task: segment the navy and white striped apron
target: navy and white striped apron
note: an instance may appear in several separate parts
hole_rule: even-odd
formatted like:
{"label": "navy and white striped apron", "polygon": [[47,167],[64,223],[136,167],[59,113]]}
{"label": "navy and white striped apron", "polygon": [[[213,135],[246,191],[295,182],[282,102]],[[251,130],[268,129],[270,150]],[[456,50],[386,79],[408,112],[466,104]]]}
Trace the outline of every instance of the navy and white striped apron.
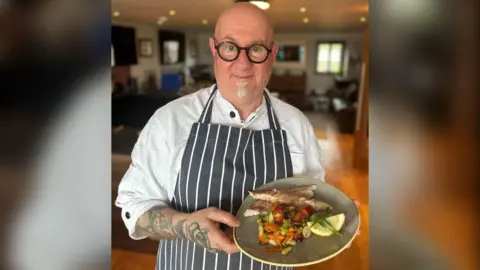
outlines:
{"label": "navy and white striped apron", "polygon": [[[193,124],[185,149],[176,185],[172,206],[179,211],[189,213],[212,206],[236,214],[244,198],[248,195],[248,191],[274,180],[293,176],[292,164],[285,131],[280,128],[279,122],[272,108],[269,96],[264,92],[269,121],[270,129],[260,130],[253,130],[211,123],[212,105],[217,89],[216,85],[204,109],[198,122]],[[229,255],[222,251],[214,254],[186,239],[161,240],[157,257],[157,269],[164,270],[201,270],[286,269],[290,268],[272,266],[258,262],[240,253]]]}

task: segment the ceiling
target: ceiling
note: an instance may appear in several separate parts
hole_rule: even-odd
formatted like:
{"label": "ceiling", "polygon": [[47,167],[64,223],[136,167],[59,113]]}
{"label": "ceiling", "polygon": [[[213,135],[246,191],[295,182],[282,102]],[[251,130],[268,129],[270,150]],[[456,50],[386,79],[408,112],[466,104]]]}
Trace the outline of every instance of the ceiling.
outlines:
{"label": "ceiling", "polygon": [[[266,11],[273,23],[276,31],[293,30],[353,30],[365,28],[368,23],[368,0],[270,0],[270,7]],[[161,16],[168,19],[158,27],[168,29],[195,29],[199,28],[212,29],[215,22],[221,12],[233,4],[235,0],[116,0],[112,0],[112,15],[115,20],[122,20],[139,22],[156,23]],[[173,16],[168,13],[172,10],[176,11]],[[361,22],[361,17],[366,17],[366,22]],[[305,12],[299,11],[303,7],[307,8]],[[304,18],[308,18],[308,23],[303,22]],[[205,20],[209,22],[205,25],[201,22]]]}

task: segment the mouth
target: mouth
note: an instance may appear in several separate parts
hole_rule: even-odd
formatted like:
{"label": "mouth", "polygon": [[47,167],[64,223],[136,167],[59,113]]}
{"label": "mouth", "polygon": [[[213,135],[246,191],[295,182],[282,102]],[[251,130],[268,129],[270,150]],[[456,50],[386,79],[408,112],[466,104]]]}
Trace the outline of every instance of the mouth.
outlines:
{"label": "mouth", "polygon": [[251,78],[255,75],[245,75],[241,76],[233,75],[233,77],[234,77],[241,80],[246,80]]}

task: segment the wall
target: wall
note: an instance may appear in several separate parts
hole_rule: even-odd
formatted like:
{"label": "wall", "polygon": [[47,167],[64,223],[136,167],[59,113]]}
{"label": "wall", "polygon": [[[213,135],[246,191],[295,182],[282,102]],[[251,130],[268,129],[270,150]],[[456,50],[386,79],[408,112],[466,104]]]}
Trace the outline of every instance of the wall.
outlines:
{"label": "wall", "polygon": [[114,20],[112,23],[112,25],[122,26],[135,28],[137,43],[138,47],[138,39],[144,38],[152,40],[153,44],[153,57],[141,57],[137,54],[138,64],[130,66],[130,75],[138,80],[139,88],[146,79],[150,71],[156,75],[156,80],[158,83],[161,73],[161,66],[159,62],[158,53],[158,32],[157,25],[151,24],[133,22]]}
{"label": "wall", "polygon": [[304,41],[306,44],[306,58],[305,69],[307,76],[307,93],[314,89],[319,93],[324,93],[334,83],[332,75],[322,75],[316,73],[317,43],[320,41],[344,41],[346,45],[345,52],[346,74],[343,75],[348,78],[353,78],[360,79],[360,66],[349,66],[348,61],[350,57],[361,57],[362,49],[363,32],[353,33],[346,32],[344,33],[313,33],[291,34],[282,33],[275,36],[275,40],[278,42],[293,40]]}
{"label": "wall", "polygon": [[[320,75],[315,73],[317,52],[316,50],[317,42],[322,41],[343,41],[346,43],[345,62],[348,64],[349,57],[360,57],[363,45],[363,32],[346,32],[332,33],[321,32],[317,33],[281,33],[274,36],[277,42],[299,41],[306,45],[306,60],[305,67],[293,67],[290,69],[296,69],[305,70],[307,74],[307,87],[306,92],[308,93],[311,89],[315,89],[318,93],[324,93],[329,87],[333,85],[333,77],[329,75]],[[213,60],[209,45],[209,39],[214,34],[210,32],[200,32],[186,31],[187,53],[187,65],[191,66],[195,64],[212,64]],[[359,66],[351,65],[347,65],[345,77],[359,79],[361,70]],[[197,43],[197,56],[195,60],[190,56],[190,41],[193,40]],[[274,69],[280,71],[284,69],[284,67]]]}
{"label": "wall", "polygon": [[[180,71],[186,72],[187,79],[189,77],[188,68],[197,64],[203,64],[210,65],[214,62],[212,56],[209,46],[209,38],[213,36],[213,32],[199,31],[184,31],[186,38],[186,64],[182,64],[167,66],[161,66],[158,57],[158,27],[154,24],[149,24],[119,21],[114,21],[113,24],[116,25],[135,27],[137,38],[148,38],[152,39],[154,46],[154,56],[150,58],[138,58],[138,64],[130,67],[131,76],[138,78],[139,83],[144,81],[148,71],[153,71],[157,76],[157,82],[159,82],[161,73],[176,73]],[[363,32],[340,32],[336,33],[322,32],[316,33],[280,33],[275,35],[275,40],[279,42],[300,41],[306,44],[306,60],[305,67],[299,69],[307,72],[307,93],[314,89],[320,93],[324,93],[329,87],[333,85],[333,77],[329,75],[324,75],[316,74],[315,70],[316,60],[316,46],[318,41],[345,41],[346,45],[345,60],[347,64],[350,57],[360,57],[363,45]],[[358,66],[347,65],[345,77],[360,79],[361,68]],[[192,51],[191,44],[192,40],[196,45],[196,57],[191,56]],[[280,71],[285,68],[274,68]],[[290,69],[297,69],[300,67],[293,67]]]}

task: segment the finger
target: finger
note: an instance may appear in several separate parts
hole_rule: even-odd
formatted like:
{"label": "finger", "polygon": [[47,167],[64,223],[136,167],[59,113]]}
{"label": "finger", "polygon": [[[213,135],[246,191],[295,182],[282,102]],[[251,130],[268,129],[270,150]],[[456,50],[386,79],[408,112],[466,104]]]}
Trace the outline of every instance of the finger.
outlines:
{"label": "finger", "polygon": [[235,244],[225,233],[219,230],[213,235],[212,236],[217,247],[217,248],[222,250],[229,254],[231,254],[239,251],[238,247]]}
{"label": "finger", "polygon": [[216,208],[212,208],[208,213],[207,218],[208,218],[213,221],[220,222],[227,225],[231,227],[238,227],[240,224],[237,218],[235,217],[230,213]]}
{"label": "finger", "polygon": [[361,204],[360,201],[356,200],[353,200],[354,204],[357,208],[360,207]]}

